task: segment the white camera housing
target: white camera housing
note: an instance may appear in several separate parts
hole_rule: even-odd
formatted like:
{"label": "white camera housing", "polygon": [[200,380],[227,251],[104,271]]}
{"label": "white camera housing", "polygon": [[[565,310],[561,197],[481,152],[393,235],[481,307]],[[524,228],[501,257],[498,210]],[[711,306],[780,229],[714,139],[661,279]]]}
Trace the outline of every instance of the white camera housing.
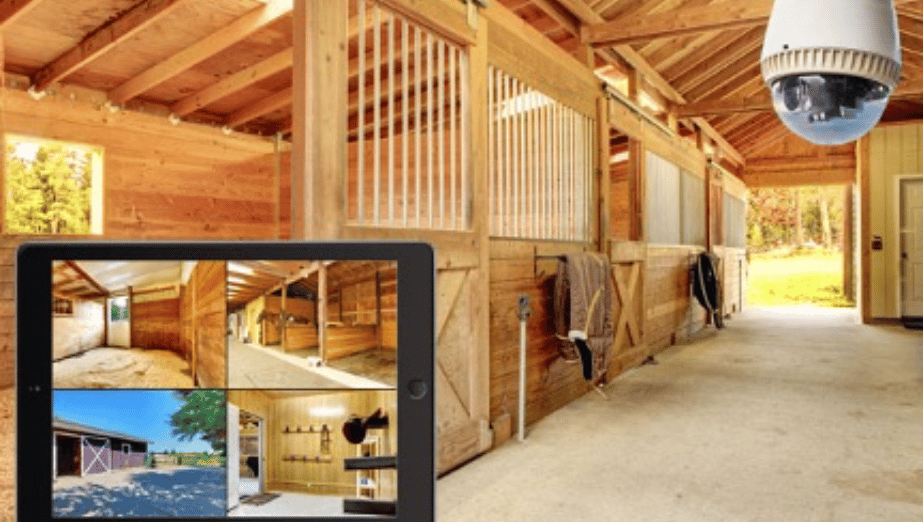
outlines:
{"label": "white camera housing", "polygon": [[789,129],[811,142],[826,145],[837,145],[851,142],[865,134],[878,123],[901,74],[901,48],[896,13],[891,0],[775,0],[765,37],[761,62],[762,75],[773,96],[774,107],[780,118]]}

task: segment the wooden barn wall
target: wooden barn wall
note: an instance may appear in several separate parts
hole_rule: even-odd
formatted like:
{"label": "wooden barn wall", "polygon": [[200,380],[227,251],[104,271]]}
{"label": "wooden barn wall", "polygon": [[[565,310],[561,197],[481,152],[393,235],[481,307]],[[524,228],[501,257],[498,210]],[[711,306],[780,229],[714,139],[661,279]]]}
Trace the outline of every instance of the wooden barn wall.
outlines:
{"label": "wooden barn wall", "polygon": [[52,358],[56,360],[89,349],[105,345],[105,300],[90,300],[74,299],[73,304],[73,315],[54,315],[52,319],[52,337],[53,343]]}
{"label": "wooden barn wall", "polygon": [[[380,268],[377,283],[375,279],[348,283],[341,286],[334,284],[328,284],[327,312],[329,320],[339,322],[346,326],[375,325],[375,347],[392,350],[397,349],[397,268]],[[335,334],[334,329],[328,329],[328,335]]]}
{"label": "wooden barn wall", "polygon": [[[166,118],[124,111],[114,113],[102,107],[105,100],[82,91],[75,91],[75,100],[70,100],[67,91],[60,96],[50,95],[37,102],[20,90],[4,89],[3,131],[16,134],[104,147],[104,211],[103,234],[84,239],[270,239],[275,237],[273,174],[273,144],[269,141],[237,134],[227,137],[218,129],[189,124],[171,125]],[[80,237],[16,235],[3,233],[0,243],[0,387],[13,385],[15,328],[14,267],[16,250],[21,243],[31,240],[74,240]]]}
{"label": "wooden barn wall", "polygon": [[227,304],[226,282],[227,278],[226,263],[222,261],[198,261],[192,275],[194,292],[194,323],[196,374],[197,383],[202,387],[220,388],[226,385],[227,362],[226,349],[226,308]]}
{"label": "wooden barn wall", "polygon": [[527,389],[526,424],[532,424],[583,395],[592,388],[583,379],[580,365],[568,363],[561,358],[556,343],[552,297],[557,264],[556,260],[534,260],[534,254],[555,256],[567,253],[592,250],[590,245],[579,243],[558,243],[495,239],[491,241],[490,262],[490,418],[495,419],[506,413],[511,414],[513,427],[518,423],[517,404],[518,398],[520,329],[517,307],[519,295],[524,294],[531,299],[531,314],[527,322]]}
{"label": "wooden barn wall", "polygon": [[628,160],[616,163],[610,164],[611,192],[609,215],[610,213],[610,236],[617,241],[630,241],[630,228],[629,209],[631,197],[628,177],[629,165]]}
{"label": "wooden barn wall", "polygon": [[180,311],[181,298],[170,298],[144,302],[132,302],[130,311],[131,341],[133,347],[156,349],[167,349],[183,353],[182,330]]}
{"label": "wooden barn wall", "polygon": [[[324,495],[349,496],[355,494],[356,472],[344,470],[343,458],[358,456],[356,446],[346,441],[341,432],[341,428],[351,415],[368,416],[380,408],[389,415],[390,427],[380,430],[371,430],[368,434],[380,436],[382,455],[393,455],[400,451],[397,445],[397,431],[398,415],[395,391],[339,391],[301,396],[281,396],[272,399],[272,409],[267,428],[267,489],[293,491]],[[309,426],[318,427],[326,423],[331,430],[330,454],[332,461],[328,463],[318,463],[281,460],[284,455],[292,455],[313,457],[321,455],[319,433],[305,433]],[[381,499],[396,498],[396,470],[381,470],[379,479]],[[318,407],[331,408],[342,408],[344,414],[334,417],[319,417],[311,415],[311,410]],[[300,425],[302,433],[296,431]],[[290,433],[284,433],[287,426]]]}
{"label": "wooden barn wall", "polygon": [[648,347],[654,352],[687,338],[705,326],[705,311],[691,294],[689,275],[689,267],[694,261],[697,254],[705,250],[701,247],[649,247],[648,251],[645,288],[646,312],[646,327]]}

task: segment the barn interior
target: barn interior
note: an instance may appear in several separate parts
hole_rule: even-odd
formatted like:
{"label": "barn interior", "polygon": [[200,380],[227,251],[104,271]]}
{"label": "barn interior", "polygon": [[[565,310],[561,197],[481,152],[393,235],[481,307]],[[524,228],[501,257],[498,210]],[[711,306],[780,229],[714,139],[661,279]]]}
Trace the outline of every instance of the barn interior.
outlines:
{"label": "barn interior", "polygon": [[66,260],[54,262],[52,267],[53,321],[53,386],[60,388],[182,388],[223,386],[226,381],[223,311],[225,304],[224,263],[205,261],[115,261]]}
{"label": "barn interior", "polygon": [[[436,253],[437,469],[449,479],[494,457],[508,459],[492,470],[528,469],[509,443],[520,423],[532,430],[572,415],[593,427],[586,401],[610,399],[606,423],[643,440],[676,440],[654,482],[671,485],[631,497],[671,509],[665,519],[693,519],[714,500],[681,467],[701,455],[681,420],[711,394],[731,397],[763,382],[759,396],[770,394],[793,366],[806,373],[788,403],[814,404],[816,397],[839,396],[847,403],[881,404],[876,387],[898,387],[907,398],[922,395],[918,374],[899,373],[886,383],[860,379],[885,374],[892,359],[915,371],[919,358],[913,342],[890,344],[895,332],[921,303],[923,270],[906,268],[921,249],[906,247],[923,226],[913,225],[910,187],[923,169],[923,2],[896,0],[904,61],[903,77],[879,126],[856,143],[822,148],[795,137],[778,121],[760,74],[760,48],[771,4],[747,0],[179,0],[22,0],[0,7],[3,52],[0,120],[3,136],[91,147],[80,187],[87,199],[78,228],[7,215],[29,198],[1,198],[0,385],[13,386],[15,371],[14,260],[18,246],[30,240],[420,240],[432,244]],[[857,307],[843,322],[810,316],[804,329],[747,306],[746,212],[751,188],[838,184],[852,197],[844,271]],[[560,354],[552,295],[560,255],[598,253],[611,267],[613,335],[606,379],[590,383]],[[836,462],[856,457],[845,450],[811,480],[792,481],[782,468],[777,482],[825,492],[833,520],[887,509],[893,520],[920,518],[918,496],[884,499],[871,508],[843,505],[842,496],[879,491],[866,484],[837,487]],[[690,264],[702,251],[716,254],[723,296],[719,312],[739,335],[716,335],[711,319],[691,293]],[[771,421],[730,408],[699,426],[706,440],[724,440],[725,430],[750,424],[760,442]],[[780,506],[766,500],[759,477],[741,471],[736,481],[754,492],[717,499],[728,514],[762,507],[753,520]],[[847,351],[829,355],[824,337],[803,337],[812,327],[845,330],[857,350],[873,354],[887,345],[899,353],[860,360]],[[911,441],[893,442],[884,430],[863,435],[905,457],[903,474],[923,468]],[[7,195],[37,156],[18,146],[3,164]],[[548,491],[534,483],[534,499],[506,519],[520,519],[565,492],[574,498],[597,489]],[[804,361],[744,352],[763,343],[812,350]],[[731,386],[685,394],[675,381],[684,369],[689,380],[704,374]],[[718,352],[724,361],[750,361],[717,369],[704,357],[698,374],[669,356],[680,351],[684,358]],[[758,404],[793,430],[820,419]],[[264,354],[310,372],[307,358],[268,344]],[[706,465],[737,470],[735,456],[709,445]],[[358,383],[358,376],[336,370],[331,360],[321,387]],[[830,435],[797,439],[805,454],[822,455]],[[825,359],[843,363],[837,374],[858,378],[849,392],[837,387]],[[884,427],[902,417],[923,425],[919,407],[875,419]],[[622,447],[602,444],[600,462],[622,462]],[[675,417],[679,424],[641,433],[651,418]],[[799,520],[821,515],[792,501],[788,518]],[[531,298],[523,341],[518,306],[522,295]],[[472,512],[462,503],[442,502],[461,521]],[[829,422],[846,424],[863,416],[847,408]],[[199,385],[222,382],[193,367]],[[580,506],[564,505],[561,517],[571,519]],[[637,447],[640,463],[652,447]]]}
{"label": "barn interior", "polygon": [[[291,390],[230,390],[228,394],[229,425],[239,425],[239,432],[229,431],[227,461],[235,463],[234,469],[229,468],[229,516],[330,516],[382,514],[382,510],[395,510],[397,479],[395,460],[397,453],[397,398],[394,390],[331,390],[313,391]],[[350,425],[349,440],[344,425]]]}
{"label": "barn interior", "polygon": [[229,381],[232,387],[242,388],[395,386],[397,378],[397,275],[395,262],[368,261],[233,261],[228,263]]}

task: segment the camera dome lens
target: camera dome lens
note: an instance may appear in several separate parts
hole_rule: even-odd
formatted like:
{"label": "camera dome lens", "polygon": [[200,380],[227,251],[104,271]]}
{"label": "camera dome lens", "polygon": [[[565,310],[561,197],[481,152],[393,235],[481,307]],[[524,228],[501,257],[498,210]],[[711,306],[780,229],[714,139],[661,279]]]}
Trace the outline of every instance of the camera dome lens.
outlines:
{"label": "camera dome lens", "polygon": [[878,123],[887,105],[890,92],[889,88],[875,81],[852,76],[827,74],[812,74],[782,77],[771,84],[771,90],[775,109],[783,123],[794,133],[813,143],[823,145],[840,145],[854,141],[865,134]]}

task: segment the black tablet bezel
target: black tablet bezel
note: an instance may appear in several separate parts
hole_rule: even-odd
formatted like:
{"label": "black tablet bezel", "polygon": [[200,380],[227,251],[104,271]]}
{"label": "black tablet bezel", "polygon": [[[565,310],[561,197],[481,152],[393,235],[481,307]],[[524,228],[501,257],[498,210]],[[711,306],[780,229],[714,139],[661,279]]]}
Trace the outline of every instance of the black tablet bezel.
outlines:
{"label": "black tablet bezel", "polygon": [[[51,306],[51,266],[53,260],[273,260],[396,260],[398,275],[398,412],[398,504],[396,517],[196,517],[183,520],[208,521],[240,520],[245,521],[286,520],[320,522],[369,521],[427,522],[434,519],[435,472],[434,467],[435,428],[434,415],[434,290],[435,268],[433,248],[427,244],[411,242],[337,242],[315,243],[287,242],[80,242],[69,243],[33,242],[24,244],[18,250],[16,287],[17,301],[17,455],[17,472],[17,519],[22,520],[111,520],[97,517],[52,518],[52,454],[46,442],[52,437]],[[422,380],[429,391],[420,400],[410,397],[410,382]],[[115,520],[147,520],[151,518],[119,517]],[[48,347],[40,352],[34,348],[42,346]]]}

